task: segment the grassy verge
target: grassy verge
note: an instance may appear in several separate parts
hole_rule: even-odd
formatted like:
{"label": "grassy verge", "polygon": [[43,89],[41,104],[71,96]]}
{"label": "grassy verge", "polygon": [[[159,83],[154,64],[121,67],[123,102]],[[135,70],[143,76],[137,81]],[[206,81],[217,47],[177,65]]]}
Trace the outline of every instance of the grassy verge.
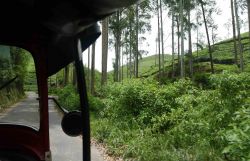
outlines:
{"label": "grassy verge", "polygon": [[4,89],[1,91],[0,92],[0,112],[2,112],[7,108],[19,101],[21,99],[25,97],[26,96],[22,93],[24,92],[19,92],[17,89],[13,88],[7,88],[9,89]]}

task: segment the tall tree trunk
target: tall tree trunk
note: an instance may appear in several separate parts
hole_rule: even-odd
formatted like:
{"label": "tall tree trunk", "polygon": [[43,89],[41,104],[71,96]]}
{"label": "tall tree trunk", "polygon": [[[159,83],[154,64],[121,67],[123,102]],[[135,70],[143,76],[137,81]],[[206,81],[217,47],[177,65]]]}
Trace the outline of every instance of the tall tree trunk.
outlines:
{"label": "tall tree trunk", "polygon": [[139,6],[137,3],[136,8],[136,51],[135,66],[135,77],[138,78],[138,71],[139,57]]}
{"label": "tall tree trunk", "polygon": [[118,59],[117,69],[118,75],[118,82],[122,81],[121,80],[120,66],[121,62],[121,52],[120,39],[118,41],[118,54],[119,52]]}
{"label": "tall tree trunk", "polygon": [[161,52],[160,37],[160,21],[159,6],[159,0],[157,0],[157,13],[158,27],[158,50],[159,54],[158,52],[159,56],[159,61],[158,59],[159,63],[158,61],[159,65],[158,63],[159,67],[159,81],[161,77]]}
{"label": "tall tree trunk", "polygon": [[239,19],[238,11],[238,7],[237,0],[234,1],[235,8],[236,24],[237,25],[238,39],[239,50],[240,58],[240,70],[242,73],[244,69],[243,56],[243,52],[241,40],[240,24]]}
{"label": "tall tree trunk", "polygon": [[[197,57],[198,59],[199,53],[199,25],[197,25],[197,31],[196,35],[197,33],[196,37],[197,35],[196,43]],[[196,23],[199,24],[199,18],[198,13],[197,11]],[[197,62],[198,66],[199,68],[199,62]]]}
{"label": "tall tree trunk", "polygon": [[72,78],[73,78],[72,82],[73,86],[75,86],[76,88],[77,84],[77,78],[76,73],[75,64],[74,62],[73,69],[73,74]]}
{"label": "tall tree trunk", "polygon": [[103,20],[102,25],[102,73],[101,84],[102,86],[106,84],[107,80],[107,69],[108,53],[108,18],[107,18]]}
{"label": "tall tree trunk", "polygon": [[129,59],[129,77],[132,78],[132,55],[131,46],[130,44],[130,48]]}
{"label": "tall tree trunk", "polygon": [[134,74],[134,78],[136,75],[136,56],[134,56],[134,65],[133,63],[134,67],[133,65]]}
{"label": "tall tree trunk", "polygon": [[160,31],[161,35],[161,41],[162,55],[162,72],[164,75],[164,62],[165,64],[164,60],[165,62],[164,55],[164,35],[163,24],[162,13],[163,15],[162,8],[162,0],[158,0],[160,1],[160,22],[161,26],[160,24],[161,28],[161,33]]}
{"label": "tall tree trunk", "polygon": [[155,58],[155,68],[157,65],[157,51],[158,53],[157,47],[158,49],[158,42],[157,44],[158,39],[156,37],[155,43],[156,41],[156,45]]}
{"label": "tall tree trunk", "polygon": [[207,38],[209,50],[210,61],[211,69],[211,73],[214,74],[214,66],[212,53],[212,49],[211,48],[209,35],[208,30],[206,18],[205,13],[203,2],[204,1],[200,0],[200,2],[202,9],[203,17],[205,25],[205,27]]}
{"label": "tall tree trunk", "polygon": [[122,50],[121,55],[121,81],[123,81],[124,75],[123,77],[124,72],[123,63],[123,55],[124,57],[123,52]]}
{"label": "tall tree trunk", "polygon": [[248,18],[249,32],[249,39],[250,37],[250,0],[247,0],[248,14]]}
{"label": "tall tree trunk", "polygon": [[69,65],[67,65],[64,69],[64,84],[65,86],[68,85],[69,81]]}
{"label": "tall tree trunk", "polygon": [[[90,59],[91,54],[89,53],[91,53],[90,48],[89,46],[88,51],[88,68],[87,77],[88,89],[90,92],[90,88],[91,84],[90,85],[91,79],[91,75],[90,77],[91,73],[90,65],[91,61],[91,57]],[[74,66],[73,67],[74,69]]]}
{"label": "tall tree trunk", "polygon": [[119,59],[119,71],[118,69],[119,73],[119,82],[123,81],[122,80],[122,70],[121,72],[122,68],[122,54],[123,56],[122,52],[123,48],[121,47],[120,46],[120,50],[119,54],[120,52]]}
{"label": "tall tree trunk", "polygon": [[91,91],[91,94],[94,95],[95,91],[95,43],[93,43],[92,46],[92,56],[91,71],[91,89],[90,87]]}
{"label": "tall tree trunk", "polygon": [[[114,81],[117,82],[119,81],[119,64],[120,48],[120,29],[118,29],[120,28],[116,29],[115,38],[115,57],[114,72]],[[116,14],[116,23],[119,24],[120,22],[120,11],[117,11]]]}
{"label": "tall tree trunk", "polygon": [[231,7],[232,21],[233,36],[234,44],[234,61],[237,66],[238,64],[238,55],[237,48],[236,33],[235,22],[234,7],[234,2],[235,1],[231,0]]}
{"label": "tall tree trunk", "polygon": [[174,32],[174,25],[175,27],[174,21],[175,15],[174,17],[173,6],[172,8],[172,78],[176,77],[175,76],[175,47]]}
{"label": "tall tree trunk", "polygon": [[129,77],[132,78],[132,44],[131,46],[132,38],[132,24],[130,20],[129,25],[129,43],[130,41],[129,46]]}
{"label": "tall tree trunk", "polygon": [[180,30],[179,17],[176,17],[177,21],[177,33],[178,47],[178,54],[177,52],[178,56],[178,68],[180,71]]}
{"label": "tall tree trunk", "polygon": [[126,58],[127,69],[126,67],[127,70],[127,75],[126,77],[128,80],[129,76],[129,57],[127,53]]}
{"label": "tall tree trunk", "polygon": [[191,20],[190,9],[188,11],[188,24],[189,22],[188,30],[189,44],[189,66],[190,78],[193,78],[193,62],[192,47],[192,37],[191,28],[192,28],[191,24]]}
{"label": "tall tree trunk", "polygon": [[184,9],[184,3],[183,1],[185,0],[180,0],[180,5],[179,3],[180,9],[180,13],[181,29],[181,62],[180,60],[181,66],[180,73],[180,77],[183,78],[185,77],[185,71],[184,56],[185,56],[184,53],[185,55],[184,50],[184,19],[183,15]]}

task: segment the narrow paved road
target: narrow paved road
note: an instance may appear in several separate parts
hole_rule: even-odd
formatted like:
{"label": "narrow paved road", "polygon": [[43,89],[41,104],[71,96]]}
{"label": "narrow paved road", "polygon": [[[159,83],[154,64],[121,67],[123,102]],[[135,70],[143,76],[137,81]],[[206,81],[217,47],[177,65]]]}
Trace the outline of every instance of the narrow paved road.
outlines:
{"label": "narrow paved road", "polygon": [[[50,136],[50,140],[52,155],[52,161],[82,161],[82,142],[80,137],[70,137],[64,134],[61,128],[61,121],[62,115],[57,109],[52,101],[49,101],[49,106]],[[9,110],[4,113],[0,114],[0,122],[13,122],[20,123],[39,128],[39,117],[38,110],[39,112],[38,106],[37,95],[31,92],[27,93],[27,98],[13,106]],[[91,148],[91,155],[92,161],[103,161],[103,156],[94,145]]]}

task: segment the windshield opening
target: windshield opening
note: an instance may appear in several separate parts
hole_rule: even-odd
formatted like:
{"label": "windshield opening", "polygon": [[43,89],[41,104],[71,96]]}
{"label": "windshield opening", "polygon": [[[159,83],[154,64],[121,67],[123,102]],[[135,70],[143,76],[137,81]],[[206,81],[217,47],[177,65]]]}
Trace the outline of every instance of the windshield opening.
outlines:
{"label": "windshield opening", "polygon": [[27,51],[21,48],[16,47],[12,46],[8,46],[0,45],[0,123],[17,124],[34,127],[35,129],[39,129],[39,105],[37,91],[37,82],[34,62],[31,54]]}

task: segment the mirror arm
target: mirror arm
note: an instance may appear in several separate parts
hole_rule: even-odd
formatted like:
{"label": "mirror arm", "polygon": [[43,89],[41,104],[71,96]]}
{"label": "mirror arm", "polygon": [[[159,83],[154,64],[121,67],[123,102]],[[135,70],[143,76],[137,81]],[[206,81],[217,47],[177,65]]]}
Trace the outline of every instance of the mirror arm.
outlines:
{"label": "mirror arm", "polygon": [[[62,107],[56,98],[52,97],[48,97],[49,100],[52,100],[63,113],[64,115],[68,113],[69,113],[69,111]],[[39,97],[38,99],[40,99]]]}
{"label": "mirror arm", "polygon": [[81,111],[82,117],[82,130],[83,140],[82,138],[83,144],[83,149],[82,147],[83,153],[83,161],[89,161],[91,160],[90,143],[90,124],[89,111],[89,107],[87,93],[86,82],[84,73],[84,69],[82,59],[82,51],[81,47],[80,40],[76,39],[75,42],[74,54],[75,58],[75,65],[77,77],[77,82],[78,90],[80,98]]}

